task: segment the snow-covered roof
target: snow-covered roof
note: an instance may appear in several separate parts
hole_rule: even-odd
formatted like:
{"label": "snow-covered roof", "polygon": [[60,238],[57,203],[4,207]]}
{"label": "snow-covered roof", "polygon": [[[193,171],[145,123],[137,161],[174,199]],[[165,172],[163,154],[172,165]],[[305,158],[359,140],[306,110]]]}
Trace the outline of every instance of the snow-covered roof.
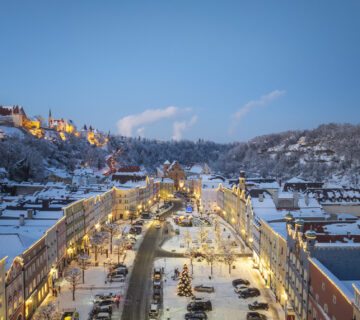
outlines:
{"label": "snow-covered roof", "polygon": [[295,177],[294,177],[289,180],[285,182],[287,183],[309,183],[309,181],[306,181],[302,179]]}
{"label": "snow-covered roof", "polygon": [[164,163],[166,165],[170,165],[170,163],[167,159]]}

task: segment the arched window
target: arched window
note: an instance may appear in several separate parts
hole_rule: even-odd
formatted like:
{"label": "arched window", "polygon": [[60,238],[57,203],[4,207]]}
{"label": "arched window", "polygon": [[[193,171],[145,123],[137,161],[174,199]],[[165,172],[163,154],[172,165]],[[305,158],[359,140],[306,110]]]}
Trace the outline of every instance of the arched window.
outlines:
{"label": "arched window", "polygon": [[324,305],[324,309],[325,313],[328,313],[328,307],[326,303]]}

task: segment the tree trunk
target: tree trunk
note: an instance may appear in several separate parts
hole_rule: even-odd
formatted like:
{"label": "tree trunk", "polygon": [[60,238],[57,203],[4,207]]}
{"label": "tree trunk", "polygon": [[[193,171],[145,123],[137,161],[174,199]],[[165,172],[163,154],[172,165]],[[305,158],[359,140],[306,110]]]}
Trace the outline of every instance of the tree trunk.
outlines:
{"label": "tree trunk", "polygon": [[210,263],[211,267],[211,277],[213,274],[213,265],[214,264]]}
{"label": "tree trunk", "polygon": [[73,298],[73,301],[75,301],[75,286],[73,286],[72,294]]}
{"label": "tree trunk", "polygon": [[[85,271],[84,268],[82,269],[82,283],[84,284],[84,273],[85,273]],[[84,266],[83,266],[84,267]]]}
{"label": "tree trunk", "polygon": [[110,254],[112,254],[112,244],[113,232],[111,229],[110,236]]}
{"label": "tree trunk", "polygon": [[97,245],[95,245],[95,261],[97,261],[97,253],[98,249],[97,251]]}
{"label": "tree trunk", "polygon": [[231,275],[231,264],[229,264],[229,275]]}

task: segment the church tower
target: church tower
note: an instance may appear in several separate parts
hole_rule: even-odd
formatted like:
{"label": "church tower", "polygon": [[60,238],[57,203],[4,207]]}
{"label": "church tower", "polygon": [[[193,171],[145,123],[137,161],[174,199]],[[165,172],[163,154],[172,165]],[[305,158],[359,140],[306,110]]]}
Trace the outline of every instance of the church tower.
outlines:
{"label": "church tower", "polygon": [[52,117],[51,113],[51,109],[49,109],[49,114],[48,123],[48,127],[51,128]]}

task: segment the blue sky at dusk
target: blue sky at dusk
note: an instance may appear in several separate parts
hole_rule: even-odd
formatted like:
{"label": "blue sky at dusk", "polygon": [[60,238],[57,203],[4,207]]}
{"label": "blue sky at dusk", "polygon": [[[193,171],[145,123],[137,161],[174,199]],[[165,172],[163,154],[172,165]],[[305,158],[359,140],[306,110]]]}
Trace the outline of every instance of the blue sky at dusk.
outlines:
{"label": "blue sky at dusk", "polygon": [[85,123],[106,131],[163,139],[194,139],[202,138],[219,142],[242,141],[259,135],[287,130],[313,128],[322,123],[335,122],[360,123],[360,2],[355,0],[341,1],[213,1],[209,0],[121,1],[4,1],[0,1],[0,105],[23,105],[27,114],[47,116],[50,107],[54,116],[72,119],[79,127]]}

